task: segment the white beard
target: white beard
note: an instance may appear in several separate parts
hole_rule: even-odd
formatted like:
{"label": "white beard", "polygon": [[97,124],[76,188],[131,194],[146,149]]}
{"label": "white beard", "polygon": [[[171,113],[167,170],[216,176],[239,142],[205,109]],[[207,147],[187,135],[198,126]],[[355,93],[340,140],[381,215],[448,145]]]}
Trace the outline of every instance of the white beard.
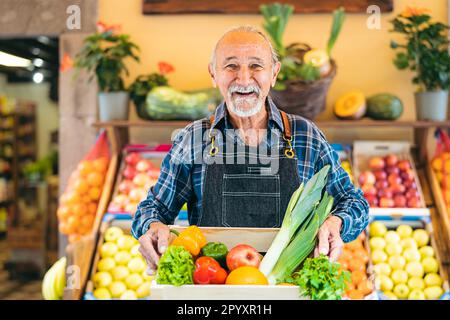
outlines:
{"label": "white beard", "polygon": [[[263,102],[259,99],[258,99],[237,98],[239,99],[232,100],[229,106],[230,110],[231,111],[239,117],[250,117],[255,115],[260,112],[263,106]],[[249,108],[245,106],[249,106],[250,105],[254,105],[254,106],[250,108]]]}

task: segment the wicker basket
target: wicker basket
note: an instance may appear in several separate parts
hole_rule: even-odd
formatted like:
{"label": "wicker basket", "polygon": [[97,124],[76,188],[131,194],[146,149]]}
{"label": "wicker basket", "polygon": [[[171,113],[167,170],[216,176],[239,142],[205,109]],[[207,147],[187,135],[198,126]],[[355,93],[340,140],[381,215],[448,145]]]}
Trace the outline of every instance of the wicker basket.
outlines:
{"label": "wicker basket", "polygon": [[313,119],[326,108],[326,96],[331,83],[336,74],[336,70],[337,68],[334,60],[331,60],[331,69],[328,75],[312,83],[307,83],[303,81],[290,81],[286,82],[287,88],[284,90],[278,91],[271,89],[270,94],[271,97],[277,106],[279,108],[287,113],[299,115],[309,119]]}

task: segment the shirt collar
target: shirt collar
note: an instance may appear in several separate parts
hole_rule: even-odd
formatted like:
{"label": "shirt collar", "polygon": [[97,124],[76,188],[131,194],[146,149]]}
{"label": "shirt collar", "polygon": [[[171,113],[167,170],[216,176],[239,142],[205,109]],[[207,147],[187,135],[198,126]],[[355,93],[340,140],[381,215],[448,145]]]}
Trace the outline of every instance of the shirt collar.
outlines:
{"label": "shirt collar", "polygon": [[[284,131],[284,127],[280,111],[271,98],[267,96],[266,104],[268,112],[269,121],[269,129],[271,121],[276,124],[283,133]],[[223,100],[216,109],[214,121],[211,126],[211,129],[215,129],[219,123],[227,117],[226,104]]]}

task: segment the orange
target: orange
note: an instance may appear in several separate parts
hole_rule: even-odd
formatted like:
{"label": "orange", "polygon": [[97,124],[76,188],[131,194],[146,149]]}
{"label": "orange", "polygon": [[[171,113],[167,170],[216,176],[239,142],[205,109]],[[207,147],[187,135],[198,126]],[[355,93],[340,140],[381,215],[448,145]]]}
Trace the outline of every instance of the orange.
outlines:
{"label": "orange", "polygon": [[80,222],[81,226],[86,227],[88,229],[90,229],[92,227],[94,220],[94,216],[88,214],[81,217]]}
{"label": "orange", "polygon": [[93,166],[92,162],[85,160],[80,162],[77,168],[81,176],[86,176],[94,170],[94,166]]}
{"label": "orange", "polygon": [[346,292],[350,291],[355,289],[355,285],[351,282],[346,282]]}
{"label": "orange", "polygon": [[364,298],[364,294],[360,291],[357,289],[353,289],[355,290],[349,290],[347,293],[348,297],[351,299],[353,299],[360,300]]}
{"label": "orange", "polygon": [[367,280],[367,276],[365,272],[359,271],[353,271],[351,274],[351,280],[352,284],[356,286],[360,283],[366,280]]}
{"label": "orange", "polygon": [[95,215],[97,210],[97,204],[92,202],[88,204],[88,214],[90,214]]}
{"label": "orange", "polygon": [[71,234],[75,233],[76,229],[78,225],[78,219],[74,216],[70,216],[67,220],[67,230],[69,234]]}
{"label": "orange", "polygon": [[352,271],[365,271],[366,267],[366,263],[362,259],[358,258],[355,257],[349,261],[349,270]]}
{"label": "orange", "polygon": [[350,250],[354,251],[359,249],[362,248],[362,242],[359,240],[357,239],[353,241],[345,244],[345,247]]}
{"label": "orange", "polygon": [[108,159],[104,157],[96,159],[92,162],[93,168],[94,170],[99,172],[101,173],[105,173],[108,167]]}
{"label": "orange", "polygon": [[75,192],[79,194],[80,195],[84,195],[82,194],[88,193],[87,192],[89,188],[88,183],[87,185],[86,181],[78,179],[74,184],[74,188]]}
{"label": "orange", "polygon": [[91,187],[89,191],[89,195],[92,201],[98,201],[100,199],[101,193],[101,189],[97,187]]}
{"label": "orange", "polygon": [[361,291],[364,295],[368,295],[369,294],[373,291],[374,287],[373,283],[369,280],[365,280],[365,281],[360,282],[357,287],[358,290]]}
{"label": "orange", "polygon": [[103,175],[97,172],[92,172],[87,175],[87,180],[86,180],[89,185],[93,187],[101,187],[103,183]]}
{"label": "orange", "polygon": [[72,208],[74,215],[79,216],[81,216],[87,213],[88,211],[88,206],[83,203],[73,204]]}
{"label": "orange", "polygon": [[231,272],[228,276],[226,280],[226,284],[233,285],[268,285],[268,281],[264,274],[256,267],[248,266],[244,266],[236,269]]}
{"label": "orange", "polygon": [[74,204],[79,203],[81,199],[79,195],[78,194],[74,192],[71,192],[67,194],[66,201],[67,204]]}
{"label": "orange", "polygon": [[340,259],[336,262],[338,262],[343,270],[348,270],[348,261],[346,260]]}
{"label": "orange", "polygon": [[67,224],[65,223],[60,222],[58,228],[60,233],[65,234],[65,235],[69,234],[67,226]]}
{"label": "orange", "polygon": [[352,259],[352,252],[350,250],[346,249],[346,245],[345,245],[341,255],[340,255],[339,259],[342,260],[346,260],[348,261]]}
{"label": "orange", "polygon": [[363,260],[366,263],[368,263],[369,259],[369,256],[367,252],[364,248],[360,248],[362,249],[355,250],[353,255],[354,257],[354,258]]}
{"label": "orange", "polygon": [[69,217],[71,213],[68,207],[63,205],[64,206],[60,206],[57,210],[57,216],[60,221],[64,221]]}
{"label": "orange", "polygon": [[69,235],[68,239],[69,243],[74,243],[79,241],[80,239],[81,241],[81,235],[79,234],[73,234]]}

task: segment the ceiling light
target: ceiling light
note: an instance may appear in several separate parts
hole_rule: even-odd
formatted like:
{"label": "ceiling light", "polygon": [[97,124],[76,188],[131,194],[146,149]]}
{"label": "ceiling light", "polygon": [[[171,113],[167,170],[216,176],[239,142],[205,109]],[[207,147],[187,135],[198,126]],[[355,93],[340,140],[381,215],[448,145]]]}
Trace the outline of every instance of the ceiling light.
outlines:
{"label": "ceiling light", "polygon": [[0,65],[3,65],[9,67],[28,67],[31,63],[32,62],[28,59],[23,58],[4,52],[0,51]]}
{"label": "ceiling light", "polygon": [[42,67],[44,61],[40,58],[35,58],[33,61],[34,66],[38,67]]}
{"label": "ceiling light", "polygon": [[42,82],[44,78],[44,76],[41,72],[37,72],[33,74],[33,81],[38,84]]}
{"label": "ceiling light", "polygon": [[39,55],[40,51],[40,49],[38,48],[33,48],[32,50],[32,54],[35,55]]}
{"label": "ceiling light", "polygon": [[36,39],[40,42],[44,44],[48,44],[50,41],[50,39],[48,37],[44,36],[40,36]]}

